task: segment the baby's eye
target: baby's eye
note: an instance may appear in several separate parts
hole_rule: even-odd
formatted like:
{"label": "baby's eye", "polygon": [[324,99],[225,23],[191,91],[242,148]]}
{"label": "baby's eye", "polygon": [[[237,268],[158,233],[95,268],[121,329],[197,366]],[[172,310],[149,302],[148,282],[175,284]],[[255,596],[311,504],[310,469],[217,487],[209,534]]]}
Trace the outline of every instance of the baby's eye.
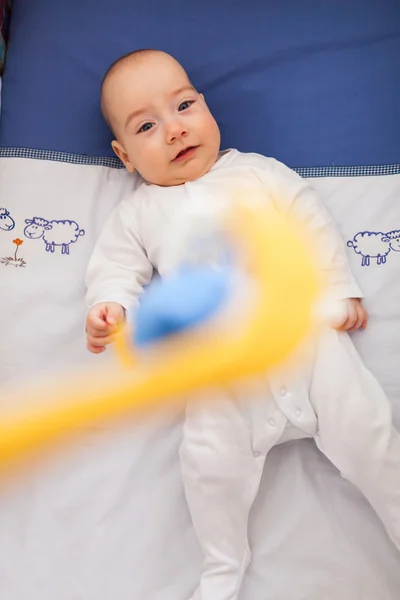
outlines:
{"label": "baby's eye", "polygon": [[149,131],[154,125],[154,124],[149,122],[142,125],[138,131],[138,133],[143,132]]}
{"label": "baby's eye", "polygon": [[187,109],[188,108],[192,105],[194,101],[183,101],[179,106],[178,111],[182,111]]}

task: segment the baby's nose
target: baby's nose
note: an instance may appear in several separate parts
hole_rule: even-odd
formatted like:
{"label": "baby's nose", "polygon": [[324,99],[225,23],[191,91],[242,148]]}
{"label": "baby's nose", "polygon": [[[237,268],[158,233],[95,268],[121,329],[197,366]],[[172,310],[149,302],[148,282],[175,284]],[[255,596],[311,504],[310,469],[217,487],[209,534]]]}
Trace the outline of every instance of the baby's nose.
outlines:
{"label": "baby's nose", "polygon": [[176,119],[176,120],[170,122],[167,127],[167,139],[168,143],[171,143],[183,136],[187,135],[187,128],[181,120]]}

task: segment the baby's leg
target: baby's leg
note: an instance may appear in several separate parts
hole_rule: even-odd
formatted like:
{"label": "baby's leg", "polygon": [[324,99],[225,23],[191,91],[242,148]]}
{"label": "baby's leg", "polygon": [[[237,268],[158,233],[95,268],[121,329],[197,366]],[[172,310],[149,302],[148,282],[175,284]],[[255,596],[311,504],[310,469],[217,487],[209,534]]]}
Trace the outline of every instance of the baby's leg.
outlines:
{"label": "baby's leg", "polygon": [[252,445],[252,427],[239,403],[226,398],[204,402],[194,402],[188,405],[183,441],[180,454],[183,480],[188,504],[196,534],[204,556],[204,568],[199,587],[192,600],[237,600],[243,576],[250,561],[250,552],[248,542],[248,520],[250,511],[258,490],[266,454],[255,451]]}
{"label": "baby's leg", "polygon": [[318,419],[317,445],[340,471],[342,475],[360,489],[380,517],[389,535],[395,544],[400,550],[400,434],[393,428],[390,404],[379,384],[363,364],[348,335],[331,330],[323,334],[317,342],[310,398]]}

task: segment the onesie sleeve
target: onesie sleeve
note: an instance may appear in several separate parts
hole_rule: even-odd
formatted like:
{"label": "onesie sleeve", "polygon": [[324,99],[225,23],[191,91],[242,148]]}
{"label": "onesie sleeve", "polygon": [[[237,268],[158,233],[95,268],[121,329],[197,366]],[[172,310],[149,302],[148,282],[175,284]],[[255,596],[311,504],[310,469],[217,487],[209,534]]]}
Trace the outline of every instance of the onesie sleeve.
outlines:
{"label": "onesie sleeve", "polygon": [[151,280],[153,272],[153,267],[148,258],[142,243],[140,233],[140,211],[131,207],[123,200],[112,212],[99,238],[89,262],[86,277],[87,290],[86,301],[88,309],[96,304],[104,302],[117,302],[127,310],[134,308],[137,304],[144,288]]}
{"label": "onesie sleeve", "polygon": [[266,185],[271,191],[274,203],[280,212],[285,214],[295,222],[305,234],[310,237],[315,249],[315,257],[328,285],[327,296],[335,300],[340,300],[348,298],[362,298],[363,295],[353,275],[347,255],[344,242],[334,221],[321,200],[310,184],[285,165],[273,159],[268,159],[268,168],[263,170],[263,177]]}

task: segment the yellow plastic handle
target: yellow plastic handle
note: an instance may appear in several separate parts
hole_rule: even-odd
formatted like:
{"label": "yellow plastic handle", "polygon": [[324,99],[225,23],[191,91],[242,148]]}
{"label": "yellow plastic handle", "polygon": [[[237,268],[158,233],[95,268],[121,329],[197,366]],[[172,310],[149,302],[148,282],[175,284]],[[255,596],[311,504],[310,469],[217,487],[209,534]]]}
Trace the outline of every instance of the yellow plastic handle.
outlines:
{"label": "yellow plastic handle", "polygon": [[57,386],[45,386],[33,392],[28,405],[35,407],[17,415],[0,418],[0,467],[11,465],[37,451],[71,436],[83,428],[95,424],[104,423],[156,409],[167,402],[183,403],[183,396],[199,389],[217,385],[226,385],[238,379],[264,372],[285,360],[305,337],[312,326],[311,314],[319,289],[319,281],[309,248],[298,234],[294,226],[281,217],[261,208],[246,208],[239,203],[227,220],[226,227],[243,260],[250,269],[254,290],[238,321],[227,323],[225,318],[212,320],[201,327],[176,335],[172,339],[157,343],[144,357],[136,357],[135,368],[128,367],[132,362],[131,348],[121,340],[118,346],[123,365],[104,371],[89,369],[81,376],[69,373],[68,381],[59,381]]}

